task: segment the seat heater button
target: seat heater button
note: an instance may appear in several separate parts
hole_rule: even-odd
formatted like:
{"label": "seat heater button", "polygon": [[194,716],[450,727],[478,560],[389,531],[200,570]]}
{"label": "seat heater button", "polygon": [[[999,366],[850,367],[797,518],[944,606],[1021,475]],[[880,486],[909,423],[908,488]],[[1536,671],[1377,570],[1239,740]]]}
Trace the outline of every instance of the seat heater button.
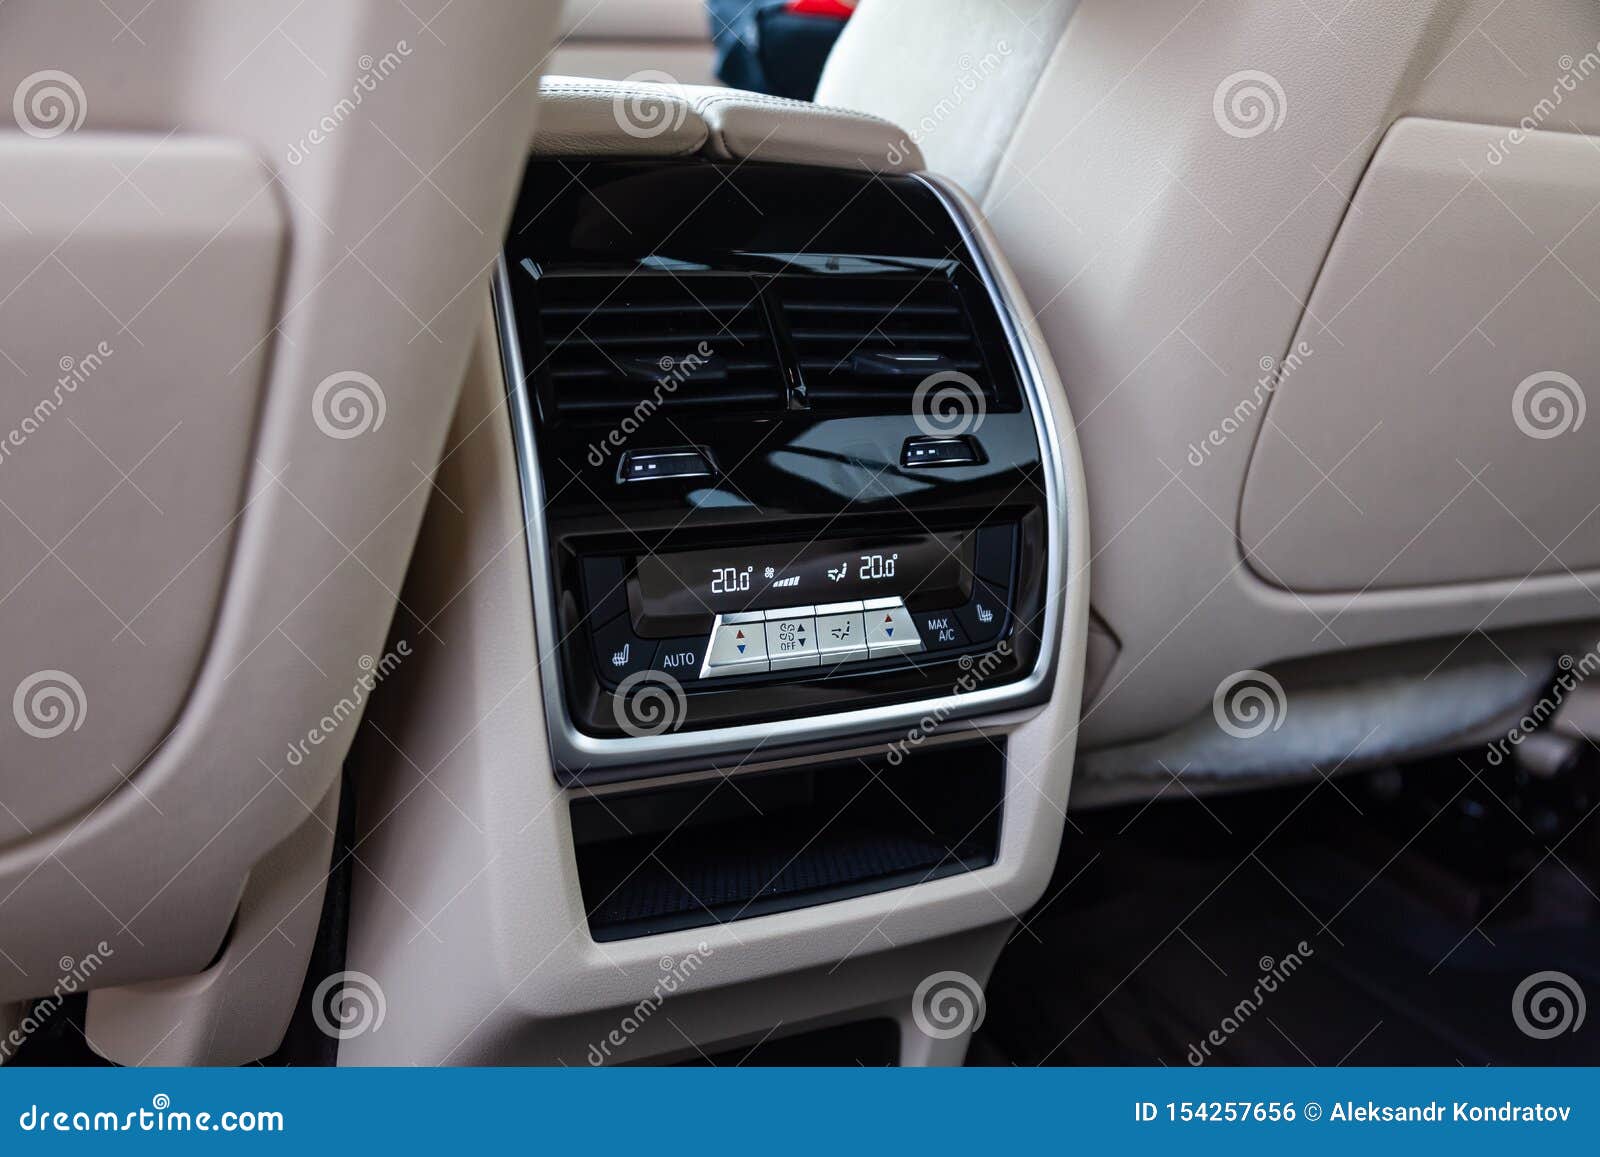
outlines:
{"label": "seat heater button", "polygon": [[896,606],[869,610],[865,612],[867,646],[872,657],[921,650],[923,646],[912,617],[904,606]]}
{"label": "seat heater button", "polygon": [[592,632],[595,661],[602,678],[609,682],[617,682],[629,675],[649,668],[655,655],[656,645],[655,640],[643,640],[635,636],[629,619],[624,616]]}
{"label": "seat heater button", "polygon": [[772,670],[778,670],[819,665],[816,622],[812,616],[794,616],[779,619],[769,619],[765,625],[767,650]]}
{"label": "seat heater button", "polygon": [[1007,611],[1005,599],[999,591],[982,582],[975,582],[969,604],[956,610],[956,615],[972,644],[988,643],[999,637],[1006,623]]}
{"label": "seat heater button", "polygon": [[863,614],[859,611],[844,612],[818,616],[815,621],[818,647],[822,662],[829,664],[864,659],[870,657],[865,640],[865,624]]}
{"label": "seat heater button", "polygon": [[939,650],[966,645],[967,638],[954,610],[919,612],[915,620],[923,640],[929,650]]}
{"label": "seat heater button", "polygon": [[727,623],[719,619],[713,630],[702,675],[707,677],[765,672],[769,669],[765,633],[760,623]]}

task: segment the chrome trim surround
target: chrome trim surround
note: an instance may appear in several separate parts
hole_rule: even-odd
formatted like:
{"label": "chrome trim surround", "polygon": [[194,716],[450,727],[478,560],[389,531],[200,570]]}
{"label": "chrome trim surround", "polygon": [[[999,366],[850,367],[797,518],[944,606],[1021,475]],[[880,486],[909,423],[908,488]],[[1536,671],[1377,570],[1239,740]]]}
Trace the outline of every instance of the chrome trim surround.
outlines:
{"label": "chrome trim surround", "polygon": [[951,723],[1015,709],[1052,678],[1059,658],[1066,589],[1066,475],[1059,451],[1053,408],[1044,390],[1034,352],[1014,321],[1014,305],[990,267],[990,257],[966,211],[935,175],[911,174],[935,195],[961,233],[977,271],[999,315],[1011,353],[1019,367],[1043,457],[1048,541],[1046,600],[1040,651],[1034,666],[1022,679],[997,687],[784,721],[781,744],[773,744],[774,725],[768,722],[664,733],[652,736],[603,738],[578,731],[567,710],[561,685],[555,589],[544,517],[544,493],[535,444],[535,429],[503,250],[495,268],[492,289],[515,451],[519,469],[543,699],[553,767],[564,779],[584,772],[751,753],[762,747],[775,757],[787,747],[836,740],[843,744],[859,743],[868,736],[908,728],[929,714]]}

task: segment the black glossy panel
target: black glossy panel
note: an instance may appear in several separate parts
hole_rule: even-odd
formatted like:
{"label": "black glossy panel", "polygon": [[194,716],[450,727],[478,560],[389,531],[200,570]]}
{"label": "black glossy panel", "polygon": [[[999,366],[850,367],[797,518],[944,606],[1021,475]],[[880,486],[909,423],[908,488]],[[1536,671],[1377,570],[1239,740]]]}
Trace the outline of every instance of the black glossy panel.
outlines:
{"label": "black glossy panel", "polygon": [[512,262],[529,255],[551,267],[630,267],[645,256],[735,270],[748,267],[777,268],[775,262],[751,262],[753,254],[816,254],[819,267],[827,254],[854,257],[855,262],[833,261],[831,271],[847,271],[869,260],[949,259],[962,249],[961,238],[928,190],[913,178],[835,169],[746,163],[552,160],[532,164],[508,235],[507,253]]}
{"label": "black glossy panel", "polygon": [[[535,162],[506,245],[512,300],[535,414],[568,710],[579,729],[597,736],[625,735],[608,683],[654,664],[683,683],[685,707],[676,730],[798,717],[971,690],[972,654],[1006,640],[1006,650],[981,666],[983,687],[1017,680],[1035,665],[1045,598],[1046,521],[1042,456],[1002,325],[954,222],[928,188],[912,178],[794,167],[696,162]],[[696,652],[703,639],[646,640],[623,656],[610,622],[598,647],[591,642],[591,611],[609,620],[629,587],[628,563],[586,572],[580,560],[746,545],[974,530],[986,527],[964,564],[960,590],[983,593],[960,607],[911,603],[914,612],[945,611],[946,632],[921,654],[889,660],[730,679],[697,679],[698,672],[665,665],[663,647]],[[925,355],[970,377],[972,411],[959,429],[930,429],[912,405]],[[714,466],[714,476],[622,483],[617,470],[623,453],[687,446],[700,447]],[[968,435],[977,460],[927,469],[902,464],[905,444],[930,433]],[[859,347],[847,339],[852,317],[864,319]],[[681,312],[683,301],[703,301],[703,313]],[[638,626],[638,605],[621,620]]]}

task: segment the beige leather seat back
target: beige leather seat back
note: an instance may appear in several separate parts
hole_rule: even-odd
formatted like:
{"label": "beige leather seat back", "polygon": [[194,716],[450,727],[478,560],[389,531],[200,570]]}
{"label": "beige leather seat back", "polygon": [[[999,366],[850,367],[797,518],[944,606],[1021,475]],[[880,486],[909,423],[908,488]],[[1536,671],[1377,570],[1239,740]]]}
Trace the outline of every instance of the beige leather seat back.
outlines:
{"label": "beige leather seat back", "polygon": [[[1081,738],[1090,748],[1128,744],[1202,717],[1231,677],[1298,658],[1313,683],[1405,674],[1425,690],[1429,672],[1477,653],[1454,642],[1482,630],[1508,654],[1552,662],[1561,649],[1590,650],[1596,636],[1581,626],[1556,639],[1524,633],[1537,625],[1592,620],[1600,609],[1600,421],[1582,419],[1600,386],[1600,356],[1586,339],[1600,305],[1600,143],[1600,9],[1576,0],[1513,8],[1485,0],[1389,0],[1337,7],[1265,2],[1198,6],[1188,0],[864,0],[829,61],[817,100],[881,114],[906,126],[931,169],[955,176],[980,202],[1026,288],[1069,394],[1087,467],[1094,545],[1092,596],[1103,642]],[[1431,741],[1474,721],[1446,701],[1406,707],[1436,722]],[[1423,661],[1418,648],[1428,639],[1447,640]]]}

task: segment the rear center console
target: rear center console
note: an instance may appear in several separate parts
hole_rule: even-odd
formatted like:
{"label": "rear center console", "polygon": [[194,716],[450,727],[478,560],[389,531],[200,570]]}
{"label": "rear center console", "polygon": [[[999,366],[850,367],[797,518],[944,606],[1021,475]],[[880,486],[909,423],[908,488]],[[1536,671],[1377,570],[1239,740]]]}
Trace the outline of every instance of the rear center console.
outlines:
{"label": "rear center console", "polygon": [[[376,969],[390,997],[386,1029],[341,1046],[352,1063],[610,1063],[685,1058],[786,1038],[823,1041],[889,1022],[900,1064],[959,1063],[966,1033],[930,1034],[913,998],[939,1000],[941,978],[979,990],[1008,934],[1044,892],[1062,835],[1078,717],[1087,606],[1086,512],[1075,432],[1061,389],[1015,282],[971,202],[934,176],[882,171],[901,133],[882,121],[728,92],[586,82],[562,85],[542,129],[566,152],[532,161],[493,282],[493,308],[468,375],[396,629],[418,648],[373,704],[364,738],[362,864],[348,945],[349,967]],[[655,101],[672,129],[643,143],[699,153],[656,157],[616,125],[617,98]]]}
{"label": "rear center console", "polygon": [[498,316],[522,480],[546,716],[555,771],[564,782],[598,783],[759,752],[763,757],[894,736],[931,714],[953,733],[971,716],[1043,703],[1056,674],[1067,541],[1054,420],[991,272],[944,193],[921,177],[767,165],[616,160],[586,164],[579,180],[560,161],[533,165],[497,282]]}

